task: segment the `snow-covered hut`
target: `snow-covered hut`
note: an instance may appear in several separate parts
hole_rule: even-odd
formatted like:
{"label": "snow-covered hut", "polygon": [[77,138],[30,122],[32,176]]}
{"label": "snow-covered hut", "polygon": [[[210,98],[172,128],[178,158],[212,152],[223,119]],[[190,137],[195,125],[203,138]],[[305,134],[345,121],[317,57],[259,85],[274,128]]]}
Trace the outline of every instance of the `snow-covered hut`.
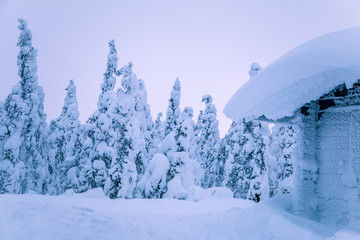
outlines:
{"label": "snow-covered hut", "polygon": [[281,57],[253,77],[238,90],[224,108],[224,113],[229,117],[234,119],[249,118],[288,122],[294,125],[297,130],[297,144],[294,163],[293,204],[293,210],[298,214],[332,224],[344,224],[350,221],[360,218],[360,73],[360,28],[352,28],[324,35],[309,41],[297,47]]}

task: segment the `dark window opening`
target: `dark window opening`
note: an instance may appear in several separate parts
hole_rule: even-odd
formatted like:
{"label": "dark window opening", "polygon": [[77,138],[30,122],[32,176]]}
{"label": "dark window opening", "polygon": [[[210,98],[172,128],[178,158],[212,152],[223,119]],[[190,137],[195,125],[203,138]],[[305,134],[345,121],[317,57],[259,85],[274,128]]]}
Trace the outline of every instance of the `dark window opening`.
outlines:
{"label": "dark window opening", "polygon": [[301,108],[301,114],[306,115],[304,116],[308,116],[311,114],[308,112],[309,108],[308,106],[304,106],[302,107]]}
{"label": "dark window opening", "polygon": [[335,93],[334,91],[334,96],[337,97],[347,96],[348,95],[348,91],[346,87],[344,86],[341,88],[336,89]]}
{"label": "dark window opening", "polygon": [[330,107],[336,106],[335,105],[335,104],[334,100],[330,99],[326,99],[322,100],[318,100],[318,103],[320,107],[319,110],[324,110]]}

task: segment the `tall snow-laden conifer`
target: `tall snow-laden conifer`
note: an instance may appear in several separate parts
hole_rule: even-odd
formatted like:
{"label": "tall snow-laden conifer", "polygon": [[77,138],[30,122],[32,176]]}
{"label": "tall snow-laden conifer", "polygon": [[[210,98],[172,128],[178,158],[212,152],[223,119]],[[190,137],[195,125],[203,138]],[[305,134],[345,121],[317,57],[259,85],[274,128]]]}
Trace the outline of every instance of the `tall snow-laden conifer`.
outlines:
{"label": "tall snow-laden conifer", "polygon": [[268,127],[261,124],[261,122],[253,120],[248,126],[251,134],[251,140],[253,148],[251,156],[250,163],[252,170],[249,180],[250,180],[249,192],[248,190],[247,198],[256,202],[269,198],[269,187],[267,171],[264,155],[265,155],[265,147],[264,140],[268,135]]}
{"label": "tall snow-laden conifer", "polygon": [[229,148],[229,152],[228,157],[225,164],[225,184],[229,189],[233,191],[234,197],[239,198],[246,198],[249,187],[249,183],[248,179],[252,170],[249,164],[250,153],[247,151],[251,151],[252,147],[251,144],[248,150],[243,147],[250,139],[249,133],[245,132],[246,126],[245,120],[234,120],[230,128],[228,133],[225,138],[228,144],[226,144]]}
{"label": "tall snow-laden conifer", "polygon": [[218,153],[220,145],[220,141],[218,125],[218,121],[216,118],[216,108],[212,101],[212,97],[209,95],[203,95],[202,101],[207,105],[203,114],[198,118],[201,119],[199,135],[197,139],[197,149],[196,154],[199,162],[201,166],[205,172],[204,178],[201,185],[205,188],[216,186],[215,179],[218,173],[217,173],[216,169],[218,169]]}
{"label": "tall snow-laden conifer", "polygon": [[8,171],[9,162],[6,164],[4,160],[3,162],[4,152],[4,142],[3,142],[5,138],[7,133],[7,129],[5,123],[5,114],[4,103],[0,101],[0,194],[6,193],[8,192],[7,188],[9,187],[9,184],[11,184]]}
{"label": "tall snow-laden conifer", "polygon": [[198,162],[194,159],[192,159],[191,152],[193,150],[194,138],[194,122],[192,118],[193,109],[187,106],[181,113],[177,121],[175,129],[170,133],[167,136],[163,142],[163,150],[169,160],[169,168],[167,180],[168,184],[168,190],[165,197],[184,199],[188,190],[195,185],[200,185],[202,176],[201,168]]}
{"label": "tall snow-laden conifer", "polygon": [[31,190],[44,194],[47,190],[47,185],[49,176],[47,160],[46,140],[44,137],[44,131],[46,127],[46,116],[43,108],[44,94],[42,88],[38,86],[37,67],[36,59],[37,51],[32,45],[32,36],[30,31],[27,27],[27,23],[24,19],[19,19],[19,26],[20,34],[17,45],[20,47],[17,63],[18,67],[18,74],[20,77],[20,82],[13,87],[12,91],[5,101],[5,116],[6,120],[5,125],[7,129],[4,139],[3,160],[0,167],[2,171],[6,172],[9,180],[6,188],[6,192],[17,193],[25,193]]}
{"label": "tall snow-laden conifer", "polygon": [[[190,152],[192,148],[192,144],[194,143],[194,131],[192,117],[192,108],[186,107],[181,113],[177,121],[177,123],[172,135],[174,138],[174,142],[173,140],[174,145],[171,150],[172,151],[167,152],[167,156],[169,157],[170,161],[170,177],[173,178],[176,174],[180,173],[180,169],[184,164],[184,154],[187,160],[190,156]],[[181,153],[183,154],[176,154]]]}
{"label": "tall snow-laden conifer", "polygon": [[269,189],[265,161],[264,157],[265,153],[265,148],[264,139],[267,135],[267,126],[262,126],[259,121],[247,121],[243,120],[234,120],[226,137],[229,148],[229,152],[225,167],[225,185],[233,191],[236,198],[250,199],[256,202],[269,198]]}
{"label": "tall snow-laden conifer", "polygon": [[78,136],[78,131],[80,124],[78,106],[76,96],[76,87],[72,79],[66,89],[67,92],[61,114],[57,119],[51,121],[47,131],[48,140],[50,148],[49,151],[49,167],[51,175],[51,181],[49,189],[49,194],[60,194],[72,186],[73,180],[67,179],[69,169],[77,166],[77,162],[74,157],[75,153],[75,143]]}
{"label": "tall snow-laden conifer", "polygon": [[[118,58],[114,39],[109,42],[109,53],[107,56],[107,65],[102,84],[101,85],[101,91],[98,102],[98,108],[90,118],[89,117],[88,123],[94,126],[89,129],[88,137],[90,137],[93,146],[88,155],[89,160],[90,158],[93,180],[93,185],[96,187],[104,187],[106,181],[108,177],[108,171],[111,167],[113,160],[117,157],[114,144],[117,138],[118,134],[114,128],[112,122],[114,118],[114,114],[112,108],[117,99],[114,89],[116,81],[114,74],[116,71]],[[90,164],[88,161],[85,161],[86,166],[81,169],[87,172]],[[90,184],[84,182],[85,186]]]}
{"label": "tall snow-laden conifer", "polygon": [[168,180],[173,178],[178,171],[178,168],[183,165],[181,158],[177,158],[173,155],[177,152],[184,152],[185,150],[180,146],[178,146],[178,142],[176,139],[180,135],[179,130],[182,126],[178,126],[179,122],[180,112],[180,105],[181,87],[179,79],[177,78],[172,89],[167,110],[164,126],[165,137],[161,145],[161,150],[167,157],[169,159],[170,165]]}
{"label": "tall snow-laden conifer", "polygon": [[171,92],[171,96],[169,100],[169,103],[166,115],[165,126],[165,136],[167,135],[175,129],[177,122],[177,120],[180,115],[180,101],[181,87],[179,79],[177,78],[174,84],[173,88]]}
{"label": "tall snow-laden conifer", "polygon": [[136,157],[135,162],[137,168],[138,180],[140,180],[145,172],[146,167],[151,158],[155,154],[156,150],[152,136],[154,129],[154,123],[150,112],[150,108],[147,102],[147,93],[145,87],[144,81],[140,79],[137,79],[135,74],[133,75],[135,76],[134,80],[136,84],[136,90],[133,95],[135,102],[135,108],[134,117],[138,123],[139,130],[138,135],[136,142],[137,148],[137,153]]}
{"label": "tall snow-laden conifer", "polygon": [[72,144],[74,145],[74,154],[72,158],[77,165],[69,170],[67,176],[69,186],[72,186],[75,192],[84,192],[92,188],[96,187],[94,176],[94,172],[92,160],[93,153],[95,126],[92,124],[82,124],[79,128],[74,134],[74,140]]}
{"label": "tall snow-laden conifer", "polygon": [[227,158],[228,160],[230,148],[227,144],[226,136],[220,140],[220,144],[217,158],[216,173],[217,173],[215,179],[215,186],[217,187],[221,187],[225,185],[226,173],[226,168],[225,170],[226,162]]}
{"label": "tall snow-laden conifer", "polygon": [[[269,186],[264,156],[266,151],[265,144],[267,142],[268,130],[268,126],[262,125],[260,121],[247,121],[244,119],[240,120],[234,120],[226,137],[227,144],[229,148],[228,157],[225,164],[225,185],[233,191],[235,197],[244,199],[247,198],[256,202],[269,198]],[[253,63],[249,71],[250,78],[254,76],[262,69],[257,63]]]}
{"label": "tall snow-laden conifer", "polygon": [[105,191],[110,197],[129,198],[133,198],[137,180],[145,171],[147,160],[146,140],[145,133],[149,124],[148,107],[146,100],[146,93],[142,81],[138,79],[132,71],[132,63],[130,63],[115,73],[118,75],[124,75],[121,81],[123,89],[119,89],[116,103],[113,110],[116,114],[115,118],[112,122],[120,129],[116,144],[115,150],[118,156],[113,162],[109,171],[109,176],[111,176],[111,181],[107,180],[105,187]]}
{"label": "tall snow-laden conifer", "polygon": [[267,142],[266,155],[266,163],[268,174],[269,183],[270,191],[270,197],[272,197],[281,194],[286,194],[291,192],[292,177],[293,169],[293,162],[291,155],[293,150],[295,146],[295,130],[290,126],[286,126],[276,125],[272,127],[272,133],[269,138]]}
{"label": "tall snow-laden conifer", "polygon": [[165,136],[164,131],[164,123],[162,120],[162,114],[161,112],[159,113],[158,114],[154,124],[153,139],[153,144],[156,149],[156,151],[158,154],[161,150],[161,143],[163,140]]}

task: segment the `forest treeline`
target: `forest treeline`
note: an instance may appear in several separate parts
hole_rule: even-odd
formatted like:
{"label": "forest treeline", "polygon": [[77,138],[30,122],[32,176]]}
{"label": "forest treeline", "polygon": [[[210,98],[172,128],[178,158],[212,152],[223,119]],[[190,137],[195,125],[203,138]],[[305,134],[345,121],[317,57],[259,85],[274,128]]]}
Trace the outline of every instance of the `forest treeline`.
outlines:
{"label": "forest treeline", "polygon": [[[114,40],[109,41],[109,52],[96,111],[90,116],[85,124],[80,124],[75,82],[71,80],[67,88],[61,115],[47,124],[43,105],[44,99],[43,89],[38,85],[37,66],[37,51],[32,45],[32,36],[25,20],[19,19],[20,34],[17,44],[19,51],[17,60],[19,81],[0,105],[0,193],[22,194],[34,191],[40,194],[60,195],[69,189],[79,192],[101,187],[109,198],[161,198],[166,197],[184,199],[203,194],[205,189],[223,187],[230,189],[235,197],[259,201],[280,194],[285,194],[291,192],[291,178],[293,170],[291,152],[295,145],[295,130],[290,126],[270,125],[261,121],[240,119],[233,122],[228,132],[222,139],[219,135],[218,122],[216,115],[217,111],[210,94],[203,96],[204,109],[200,112],[196,121],[193,120],[193,110],[190,106],[180,110],[181,83],[179,79],[175,80],[170,96],[166,113],[164,119],[160,112],[155,120],[151,116],[144,82],[133,73],[131,62],[118,69],[118,58]],[[249,72],[251,78],[262,68],[257,64],[253,64]],[[115,82],[121,80],[121,87],[115,91]]]}

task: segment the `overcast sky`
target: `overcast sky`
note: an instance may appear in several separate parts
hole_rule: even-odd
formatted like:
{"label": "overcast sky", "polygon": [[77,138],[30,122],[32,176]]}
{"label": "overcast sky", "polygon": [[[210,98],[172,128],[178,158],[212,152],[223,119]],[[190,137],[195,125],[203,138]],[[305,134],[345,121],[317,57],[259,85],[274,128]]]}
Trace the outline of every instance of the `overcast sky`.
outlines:
{"label": "overcast sky", "polygon": [[181,107],[193,106],[196,118],[200,109],[206,108],[200,98],[205,94],[211,94],[217,107],[221,133],[225,135],[231,122],[221,113],[224,105],[240,86],[249,79],[248,72],[251,62],[258,62],[263,68],[285,53],[303,42],[323,34],[341,29],[360,26],[360,1],[354,0],[311,0],[293,1],[283,0],[215,1],[209,0],[169,1],[136,1],[55,0],[49,1],[41,0],[0,0],[0,77],[1,81],[0,96],[1,101],[9,94],[13,85],[18,81],[16,61],[18,50],[16,44],[19,33],[17,29],[17,18],[22,17],[28,21],[28,26],[33,34],[33,46],[38,49],[38,68],[39,84],[45,88],[45,110],[48,116],[48,121],[55,118],[60,114],[68,81],[73,78],[78,88],[78,97],[80,118],[83,123],[95,111],[108,53],[108,41],[115,38],[120,67],[130,61],[134,63],[133,71],[145,82],[152,114],[155,118],[158,112],[166,112],[171,89],[177,76],[182,84]]}

